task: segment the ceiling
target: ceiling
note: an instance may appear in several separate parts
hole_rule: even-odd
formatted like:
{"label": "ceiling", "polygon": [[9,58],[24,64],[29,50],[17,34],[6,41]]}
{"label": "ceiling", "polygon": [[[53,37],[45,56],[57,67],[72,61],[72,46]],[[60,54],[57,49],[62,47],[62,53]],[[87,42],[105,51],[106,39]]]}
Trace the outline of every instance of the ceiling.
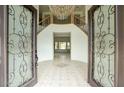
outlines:
{"label": "ceiling", "polygon": [[[39,8],[39,13],[41,16],[42,12],[49,12],[50,10],[49,11],[49,6],[47,5],[40,5]],[[78,11],[85,12],[85,5],[75,5],[75,11]]]}
{"label": "ceiling", "polygon": [[48,12],[49,10],[49,9],[48,5],[40,5],[39,7],[39,11],[42,12]]}
{"label": "ceiling", "polygon": [[85,5],[76,5],[75,7],[75,11],[84,11],[85,9]]}

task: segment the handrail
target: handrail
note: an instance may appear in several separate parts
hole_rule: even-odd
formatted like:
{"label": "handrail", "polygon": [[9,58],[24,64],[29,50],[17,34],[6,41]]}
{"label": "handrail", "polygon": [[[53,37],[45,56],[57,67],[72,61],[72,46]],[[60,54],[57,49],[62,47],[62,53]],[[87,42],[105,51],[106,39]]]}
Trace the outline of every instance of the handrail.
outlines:
{"label": "handrail", "polygon": [[[39,24],[41,27],[42,28],[38,30],[37,34],[38,34],[45,28],[50,24],[50,16],[49,16],[45,18],[39,22]],[[39,26],[39,28],[40,28],[40,27]]]}
{"label": "handrail", "polygon": [[[87,25],[86,24],[84,20],[82,20],[84,19],[76,16],[74,16],[74,24],[77,26],[84,32],[88,35]],[[46,17],[42,20],[39,22],[40,27],[39,28],[38,32],[36,33],[38,34],[45,28],[50,24],[50,16]]]}
{"label": "handrail", "polygon": [[80,18],[80,17],[75,16],[73,17],[79,20],[85,25],[85,21]]}
{"label": "handrail", "polygon": [[88,35],[88,31],[86,26],[87,26],[85,22],[82,18],[75,16],[74,17],[74,24],[79,27],[82,31]]}
{"label": "handrail", "polygon": [[46,20],[47,19],[51,17],[49,16],[45,18],[38,23],[40,24]]}

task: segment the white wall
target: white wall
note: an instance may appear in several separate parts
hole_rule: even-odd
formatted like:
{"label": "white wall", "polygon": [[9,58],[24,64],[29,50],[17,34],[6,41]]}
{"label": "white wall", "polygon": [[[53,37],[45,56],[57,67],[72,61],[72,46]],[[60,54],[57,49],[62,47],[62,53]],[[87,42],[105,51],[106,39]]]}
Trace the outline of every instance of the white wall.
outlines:
{"label": "white wall", "polygon": [[88,58],[88,38],[86,34],[76,26],[73,24],[67,24],[61,25],[51,24],[40,33],[39,32],[37,40],[38,58],[39,58],[38,62],[44,61],[47,60],[53,60],[54,53],[53,40],[53,32],[71,32],[71,60],[76,60],[84,62],[87,62]]}

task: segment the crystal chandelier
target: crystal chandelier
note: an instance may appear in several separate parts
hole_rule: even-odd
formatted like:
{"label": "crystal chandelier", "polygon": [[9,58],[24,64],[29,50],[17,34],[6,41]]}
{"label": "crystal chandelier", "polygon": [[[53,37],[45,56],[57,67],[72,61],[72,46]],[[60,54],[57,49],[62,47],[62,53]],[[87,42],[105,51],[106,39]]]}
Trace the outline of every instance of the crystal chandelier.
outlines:
{"label": "crystal chandelier", "polygon": [[57,17],[57,19],[62,20],[67,19],[70,14],[71,16],[71,14],[74,10],[75,6],[73,5],[51,5],[50,7],[49,5],[50,11],[51,11],[53,15]]}

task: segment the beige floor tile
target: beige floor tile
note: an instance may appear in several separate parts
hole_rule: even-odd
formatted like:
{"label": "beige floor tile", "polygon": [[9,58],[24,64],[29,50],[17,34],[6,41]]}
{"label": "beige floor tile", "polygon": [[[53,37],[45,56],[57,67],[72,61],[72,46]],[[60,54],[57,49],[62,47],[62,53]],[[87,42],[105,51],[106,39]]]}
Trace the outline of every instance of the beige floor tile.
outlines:
{"label": "beige floor tile", "polygon": [[90,87],[90,86],[87,82],[87,64],[82,62],[76,61],[70,61],[70,59],[68,58],[70,58],[69,54],[56,54],[55,57],[54,61],[50,61],[40,62],[38,65],[38,83],[33,87]]}

